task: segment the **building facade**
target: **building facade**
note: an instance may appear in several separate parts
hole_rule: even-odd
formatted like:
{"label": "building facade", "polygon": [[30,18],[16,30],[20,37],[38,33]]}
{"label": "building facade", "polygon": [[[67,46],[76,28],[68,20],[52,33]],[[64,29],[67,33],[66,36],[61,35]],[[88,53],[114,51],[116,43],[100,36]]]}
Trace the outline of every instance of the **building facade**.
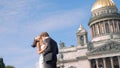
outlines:
{"label": "building facade", "polygon": [[96,1],[93,5],[92,10],[91,8],[92,15],[88,24],[89,25],[92,38],[90,42],[88,42],[87,32],[83,26],[81,24],[80,26],[76,33],[78,45],[76,46],[69,47],[65,47],[64,43],[62,41],[60,44],[61,48],[60,49],[60,53],[58,59],[57,67],[60,68],[120,68],[120,14],[118,10],[118,9],[113,1],[114,0],[96,0]]}

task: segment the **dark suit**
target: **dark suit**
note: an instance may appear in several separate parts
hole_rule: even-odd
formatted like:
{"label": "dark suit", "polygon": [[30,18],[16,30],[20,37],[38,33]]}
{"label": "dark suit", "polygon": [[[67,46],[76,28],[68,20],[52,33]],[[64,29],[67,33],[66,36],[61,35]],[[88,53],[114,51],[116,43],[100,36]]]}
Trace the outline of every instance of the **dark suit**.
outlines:
{"label": "dark suit", "polygon": [[47,43],[47,47],[45,51],[43,52],[44,58],[45,63],[44,64],[45,68],[57,68],[56,65],[57,60],[58,48],[56,41],[50,38],[47,38],[47,40],[46,38],[44,42]]}

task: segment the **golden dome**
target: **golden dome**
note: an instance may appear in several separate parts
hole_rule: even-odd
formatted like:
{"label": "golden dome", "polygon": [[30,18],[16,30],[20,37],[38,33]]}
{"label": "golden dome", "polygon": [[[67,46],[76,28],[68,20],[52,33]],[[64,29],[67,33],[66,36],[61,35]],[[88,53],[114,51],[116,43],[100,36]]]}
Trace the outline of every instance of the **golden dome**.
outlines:
{"label": "golden dome", "polygon": [[112,1],[114,0],[97,0],[94,4],[91,10],[92,11],[99,8],[110,6],[115,6],[116,7],[114,2]]}

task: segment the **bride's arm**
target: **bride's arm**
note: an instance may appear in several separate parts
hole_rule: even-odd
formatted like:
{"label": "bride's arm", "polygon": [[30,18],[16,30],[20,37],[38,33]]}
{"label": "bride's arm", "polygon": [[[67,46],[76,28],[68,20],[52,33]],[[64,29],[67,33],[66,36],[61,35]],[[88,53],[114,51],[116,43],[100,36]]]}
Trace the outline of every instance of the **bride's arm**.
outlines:
{"label": "bride's arm", "polygon": [[42,47],[44,48],[40,50],[39,53],[39,54],[43,53],[46,49],[48,45],[46,44],[48,43],[44,44],[46,46]]}
{"label": "bride's arm", "polygon": [[41,54],[41,49],[38,41],[36,45],[37,45],[37,50],[38,54]]}

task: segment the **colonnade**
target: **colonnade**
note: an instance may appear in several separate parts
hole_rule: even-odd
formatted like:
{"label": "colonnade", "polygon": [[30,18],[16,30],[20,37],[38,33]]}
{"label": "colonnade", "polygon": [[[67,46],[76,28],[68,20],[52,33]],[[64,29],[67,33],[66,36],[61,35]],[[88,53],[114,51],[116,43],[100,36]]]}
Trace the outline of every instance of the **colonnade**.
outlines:
{"label": "colonnade", "polygon": [[116,56],[114,57],[109,57],[96,59],[91,59],[90,62],[90,67],[93,68],[120,68],[120,56]]}
{"label": "colonnade", "polygon": [[110,33],[116,33],[120,32],[120,20],[116,20],[112,19],[114,20],[107,20],[98,22],[90,26],[90,30],[91,30],[92,37],[95,37],[103,34]]}

